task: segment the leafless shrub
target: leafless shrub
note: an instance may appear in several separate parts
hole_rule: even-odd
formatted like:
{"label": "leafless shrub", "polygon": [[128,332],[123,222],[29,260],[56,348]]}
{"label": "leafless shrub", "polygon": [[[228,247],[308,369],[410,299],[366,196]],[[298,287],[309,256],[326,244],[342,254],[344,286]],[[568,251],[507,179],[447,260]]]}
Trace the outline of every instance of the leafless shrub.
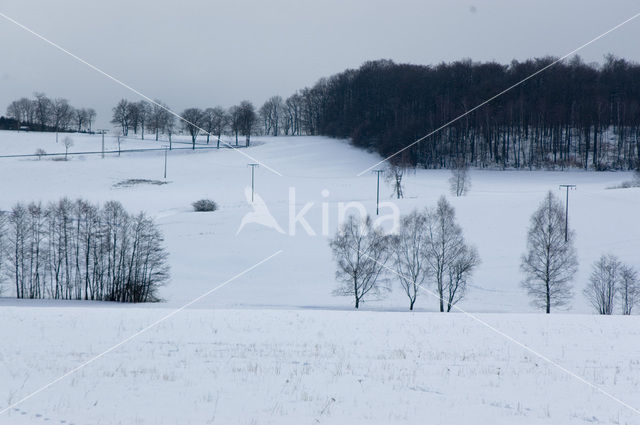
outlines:
{"label": "leafless shrub", "polygon": [[217,204],[215,201],[208,199],[202,199],[192,203],[193,208],[197,212],[212,212],[217,210],[218,208]]}
{"label": "leafless shrub", "polygon": [[113,185],[113,187],[118,188],[129,187],[146,184],[153,185],[159,185],[157,186],[168,184],[168,182],[164,181],[157,180],[143,179],[127,179],[119,182]]}

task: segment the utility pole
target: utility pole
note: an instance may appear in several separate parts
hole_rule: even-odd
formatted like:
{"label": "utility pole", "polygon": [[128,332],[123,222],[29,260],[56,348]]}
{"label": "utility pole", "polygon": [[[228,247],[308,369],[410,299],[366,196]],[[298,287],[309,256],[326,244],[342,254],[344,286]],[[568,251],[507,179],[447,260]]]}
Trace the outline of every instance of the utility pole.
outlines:
{"label": "utility pole", "polygon": [[121,144],[120,135],[117,136],[118,150],[118,156],[120,156],[121,152]]}
{"label": "utility pole", "polygon": [[568,242],[568,223],[569,201],[569,190],[572,190],[576,188],[576,185],[562,185],[558,186],[562,189],[563,187],[566,191],[566,203],[565,224],[565,242]]}
{"label": "utility pole", "polygon": [[168,153],[168,149],[165,145],[164,150],[164,179],[166,179],[167,175],[167,161]]}
{"label": "utility pole", "polygon": [[259,164],[257,163],[251,163],[247,165],[250,167],[251,167],[251,201],[253,204],[254,198],[254,182],[255,178],[254,171],[255,173],[255,168],[259,166]]}
{"label": "utility pole", "polygon": [[377,174],[377,189],[376,208],[376,215],[379,215],[379,209],[380,189],[380,174],[385,171],[381,169],[375,169],[377,170],[372,170],[372,172]]}

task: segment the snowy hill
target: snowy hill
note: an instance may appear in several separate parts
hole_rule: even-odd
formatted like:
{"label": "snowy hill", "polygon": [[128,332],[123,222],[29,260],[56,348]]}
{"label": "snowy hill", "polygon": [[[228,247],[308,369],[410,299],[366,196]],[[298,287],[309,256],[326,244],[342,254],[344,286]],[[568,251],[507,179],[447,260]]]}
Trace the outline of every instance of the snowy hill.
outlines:
{"label": "snowy hill", "polygon": [[[203,302],[207,305],[231,307],[351,308],[351,299],[333,297],[334,267],[325,233],[334,234],[339,216],[339,203],[361,202],[371,215],[375,213],[376,181],[374,174],[356,175],[380,159],[350,146],[346,142],[317,137],[255,138],[255,147],[235,151],[228,149],[202,151],[174,150],[169,154],[167,184],[116,185],[129,179],[163,180],[164,152],[97,155],[73,155],[68,162],[31,158],[0,159],[0,179],[4,182],[0,209],[8,210],[15,202],[52,201],[64,196],[83,197],[96,202],[118,199],[131,211],[145,210],[154,217],[164,233],[172,267],[172,282],[160,293],[170,306],[179,305],[206,291],[214,282],[221,281],[280,249],[284,251],[276,260],[262,266],[249,285],[232,287]],[[460,306],[471,311],[506,312],[533,312],[519,283],[522,278],[518,267],[524,249],[529,217],[549,189],[564,197],[557,185],[565,183],[577,184],[578,189],[570,194],[570,224],[576,231],[580,269],[575,282],[577,293],[571,311],[591,312],[579,292],[587,280],[592,262],[602,254],[611,252],[632,263],[640,254],[640,230],[636,225],[639,189],[611,190],[605,189],[631,177],[626,173],[494,171],[473,170],[471,193],[459,199],[448,195],[447,170],[420,170],[405,177],[405,199],[393,200],[390,185],[382,182],[381,201],[393,201],[403,213],[433,205],[442,194],[449,196],[469,242],[477,245],[482,262],[473,280],[473,286]],[[250,187],[250,170],[246,164],[258,160],[282,174],[278,176],[262,166],[256,170],[256,194],[262,198],[284,233],[256,224],[248,224],[238,233],[243,216],[253,210],[245,198],[245,188]],[[0,132],[0,153],[34,153],[39,147],[50,153],[65,151],[52,134]],[[304,216],[315,236],[310,236],[300,221],[294,226],[295,235],[290,235],[290,189],[295,191],[294,215],[312,202]],[[386,300],[367,303],[364,308],[404,310],[407,304],[398,290]],[[101,137],[73,135],[74,145],[70,151],[100,151]],[[221,208],[213,213],[194,213],[190,203],[201,198],[213,198]],[[163,147],[164,142],[123,140],[121,149]],[[437,302],[425,298],[417,301],[417,309],[434,310]],[[118,149],[114,138],[106,138],[106,149]],[[328,212],[328,226],[322,227],[323,203]],[[390,208],[382,208],[381,214],[389,214]]]}
{"label": "snowy hill", "polygon": [[[0,424],[69,423],[81,424],[348,423],[530,424],[637,423],[637,414],[488,328],[495,327],[599,387],[632,404],[640,397],[637,375],[637,317],[595,317],[581,294],[594,260],[608,252],[636,265],[640,254],[640,229],[637,225],[640,189],[607,190],[631,176],[625,173],[472,170],[472,189],[466,197],[455,198],[448,195],[448,170],[420,170],[405,176],[405,199],[393,200],[389,184],[381,184],[382,201],[395,203],[402,213],[433,205],[443,193],[449,197],[468,241],[477,246],[481,260],[467,298],[459,306],[477,316],[435,313],[437,300],[420,293],[414,314],[406,312],[408,302],[397,286],[387,299],[364,303],[363,311],[352,311],[352,299],[333,296],[335,266],[327,243],[338,222],[340,203],[358,202],[375,214],[376,182],[374,174],[356,175],[381,159],[352,147],[347,142],[319,137],[257,137],[250,149],[172,150],[168,155],[166,184],[120,184],[133,178],[164,182],[164,151],[99,155],[74,153],[101,150],[101,136],[70,135],[74,141],[69,161],[55,161],[51,158],[0,158],[1,210],[9,210],[16,202],[53,201],[65,196],[100,202],[120,200],[130,212],[144,210],[154,217],[164,234],[173,280],[159,291],[164,303],[140,305],[14,300],[8,284],[0,304],[0,411],[33,391],[276,252],[283,252],[140,336],[0,416]],[[567,313],[548,317],[535,313],[520,285],[520,257],[524,251],[529,217],[549,189],[561,195],[558,184],[577,184],[570,196],[570,225],[575,229],[580,267],[575,282],[575,299]],[[0,132],[0,155],[65,152],[52,134]],[[244,215],[253,211],[244,190],[251,185],[249,163],[258,160],[281,174],[275,174],[263,166],[256,169],[256,192],[283,232],[254,223],[241,225]],[[213,213],[194,213],[190,203],[202,198],[214,199],[221,208]],[[123,140],[121,149],[158,148],[162,142]],[[315,236],[299,222],[289,221],[308,206],[304,216]],[[106,137],[106,150],[118,150],[115,138]]]}

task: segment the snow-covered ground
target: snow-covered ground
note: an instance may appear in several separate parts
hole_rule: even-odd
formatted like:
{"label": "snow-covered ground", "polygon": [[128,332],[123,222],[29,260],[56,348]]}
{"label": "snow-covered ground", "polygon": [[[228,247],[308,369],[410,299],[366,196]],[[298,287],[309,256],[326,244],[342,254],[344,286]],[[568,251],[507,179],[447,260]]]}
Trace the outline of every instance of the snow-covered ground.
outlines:
{"label": "snow-covered ground", "polygon": [[[166,302],[141,306],[0,299],[0,410],[108,347],[278,251],[282,253],[79,372],[40,393],[0,419],[0,423],[73,423],[77,424],[324,423],[549,423],[639,423],[639,416],[461,314],[436,314],[437,300],[421,293],[414,313],[407,313],[407,301],[398,288],[386,299],[364,303],[363,311],[353,312],[351,298],[333,296],[335,268],[323,229],[323,212],[327,212],[329,234],[335,231],[340,203],[358,201],[375,214],[376,182],[374,174],[356,175],[380,159],[340,141],[318,137],[254,138],[254,147],[237,151],[226,149],[201,151],[175,150],[168,154],[167,185],[114,186],[127,179],[163,180],[164,152],[99,155],[72,155],[69,162],[30,158],[0,159],[0,209],[7,210],[17,202],[58,200],[61,196],[81,197],[98,202],[117,199],[130,211],[144,210],[154,217],[165,235],[173,278],[160,294]],[[637,218],[640,207],[640,189],[606,190],[631,176],[626,173],[473,170],[471,191],[466,197],[450,198],[468,241],[476,245],[482,260],[467,297],[459,306],[542,353],[578,375],[640,408],[638,316],[606,318],[593,316],[581,293],[594,260],[606,252],[638,266],[640,235]],[[549,189],[562,196],[558,184],[578,184],[570,196],[570,223],[576,231],[580,269],[575,282],[576,295],[568,313],[549,317],[535,313],[520,285],[519,259],[524,250],[529,217]],[[393,201],[389,184],[381,185],[382,201],[392,201],[403,213],[434,204],[442,194],[448,195],[448,171],[420,170],[405,177],[405,199]],[[253,210],[244,196],[252,173],[246,164],[258,160],[279,172],[280,176],[263,167],[256,169],[256,190],[284,232],[249,223],[238,233],[243,216]],[[39,147],[50,153],[65,151],[52,134],[0,132],[0,154],[34,153]],[[101,150],[100,136],[73,135],[72,152]],[[213,213],[193,213],[190,203],[201,198],[213,198],[221,208]],[[311,203],[305,216],[315,236],[298,223],[290,233],[289,218]],[[124,140],[121,149],[164,146],[163,142]],[[106,149],[118,149],[114,138],[106,137]]]}

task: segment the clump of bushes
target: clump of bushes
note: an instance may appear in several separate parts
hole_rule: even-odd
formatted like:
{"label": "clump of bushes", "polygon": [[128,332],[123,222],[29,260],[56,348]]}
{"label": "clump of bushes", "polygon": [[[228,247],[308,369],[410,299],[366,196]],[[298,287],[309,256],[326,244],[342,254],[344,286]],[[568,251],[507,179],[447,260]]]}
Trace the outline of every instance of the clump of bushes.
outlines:
{"label": "clump of bushes", "polygon": [[136,215],[128,213],[119,202],[110,201],[101,206],[79,199],[75,201],[64,198],[59,201],[44,205],[40,203],[17,204],[8,213],[0,213],[0,276],[5,275],[13,285],[16,298],[96,300],[124,302],[158,302],[157,289],[169,279],[169,265],[162,235],[153,220],[142,212]]}
{"label": "clump of bushes", "polygon": [[217,204],[215,201],[208,199],[202,199],[192,203],[192,205],[194,209],[194,211],[199,212],[209,212],[216,211],[218,208]]}

